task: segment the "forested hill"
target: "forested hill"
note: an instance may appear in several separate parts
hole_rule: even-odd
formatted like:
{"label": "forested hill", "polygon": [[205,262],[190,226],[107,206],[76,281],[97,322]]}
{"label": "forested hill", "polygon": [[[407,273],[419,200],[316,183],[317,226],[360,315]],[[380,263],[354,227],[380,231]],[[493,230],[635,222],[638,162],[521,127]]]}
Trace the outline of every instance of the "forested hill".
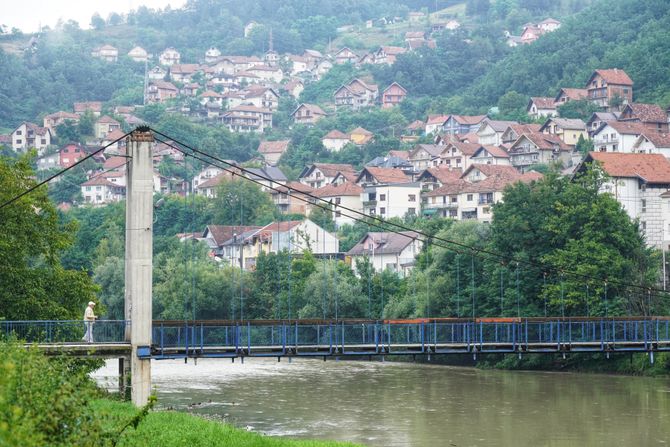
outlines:
{"label": "forested hill", "polygon": [[[663,106],[670,104],[670,5],[667,0],[600,0],[579,13],[564,19],[561,28],[544,36],[530,45],[523,45],[510,51],[496,62],[494,56],[506,50],[489,45],[484,35],[474,35],[467,46],[453,36],[443,36],[436,49],[401,56],[395,66],[382,69],[376,74],[382,83],[394,80],[401,82],[411,93],[435,96],[447,96],[454,112],[468,112],[485,111],[507,92],[513,91],[532,96],[552,96],[562,87],[583,87],[594,69],[616,67],[624,69],[635,82],[635,101],[658,103]],[[421,73],[416,75],[416,67],[421,64]]]}

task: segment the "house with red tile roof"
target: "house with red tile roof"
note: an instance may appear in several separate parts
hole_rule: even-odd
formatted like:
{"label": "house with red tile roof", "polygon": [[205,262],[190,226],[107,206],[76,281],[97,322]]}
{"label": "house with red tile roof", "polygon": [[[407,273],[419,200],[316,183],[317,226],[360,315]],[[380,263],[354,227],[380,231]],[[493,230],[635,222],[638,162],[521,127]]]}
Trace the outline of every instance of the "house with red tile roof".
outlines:
{"label": "house with red tile roof", "polygon": [[266,163],[270,165],[275,166],[278,162],[281,156],[285,153],[289,146],[290,140],[279,140],[275,141],[261,141],[257,150],[263,157]]}
{"label": "house with red tile roof", "polygon": [[452,135],[462,135],[476,132],[486,118],[486,115],[469,116],[461,115],[451,115],[442,127],[445,134]]}
{"label": "house with red tile roof", "polygon": [[638,219],[643,234],[648,245],[658,248],[668,249],[668,244],[670,240],[670,233],[667,229],[670,221],[670,167],[670,161],[661,154],[620,153],[590,152],[577,170],[576,178],[590,163],[597,163],[610,178],[601,188],[601,193],[609,193],[619,202],[632,219]]}
{"label": "house with red tile roof", "polygon": [[355,169],[352,165],[346,164],[324,163],[314,163],[305,167],[299,175],[298,178],[300,182],[315,189],[320,188],[333,182],[338,173],[349,173],[353,175],[355,173]]}
{"label": "house with red tile roof", "polygon": [[407,95],[407,90],[396,82],[394,82],[386,88],[382,93],[382,108],[391,108],[397,105],[404,100]]}
{"label": "house with red tile roof", "polygon": [[14,151],[19,152],[25,152],[31,149],[36,149],[39,156],[42,156],[45,152],[48,146],[51,145],[51,132],[48,128],[39,126],[36,124],[29,122],[22,122],[11,134],[11,146]]}
{"label": "house with red tile roof", "polygon": [[85,182],[81,186],[81,193],[85,204],[98,205],[102,205],[123,200],[125,196],[125,186],[120,185],[112,182],[101,176],[97,176]]}
{"label": "house with red tile roof", "polygon": [[110,133],[115,130],[121,130],[121,124],[116,120],[107,115],[101,117],[95,122],[94,127],[94,131],[96,138],[103,139]]}
{"label": "house with red tile roof", "polygon": [[561,88],[558,93],[554,99],[554,101],[557,107],[570,101],[581,100],[587,99],[588,95],[588,89],[570,88]]}
{"label": "house with red tile roof", "polygon": [[488,145],[481,145],[470,158],[470,161],[474,164],[478,164],[483,165],[487,164],[494,165],[511,165],[510,156],[504,148],[500,146]]}
{"label": "house with red tile roof", "polygon": [[370,84],[360,79],[356,78],[347,84],[343,85],[335,91],[333,95],[334,101],[337,107],[348,108],[356,110],[374,105],[379,95],[378,85]]}
{"label": "house with red tile roof", "polygon": [[332,209],[332,216],[336,226],[339,227],[345,224],[353,224],[358,218],[363,217],[358,214],[354,213],[348,210],[363,212],[361,197],[363,192],[363,188],[352,182],[345,182],[340,184],[331,183],[313,191],[313,195],[329,202]]}
{"label": "house with red tile roof", "polygon": [[334,129],[326,134],[322,139],[322,143],[325,148],[331,151],[336,152],[340,150],[347,144],[351,142],[350,135],[342,132],[336,129]]}
{"label": "house with red tile roof", "polygon": [[510,147],[509,152],[511,164],[521,172],[526,172],[532,165],[541,164],[547,164],[555,162],[561,162],[566,166],[571,163],[571,159],[572,147],[566,144],[558,137],[553,135],[536,132],[529,132],[521,135]]}
{"label": "house with red tile roof", "polygon": [[295,124],[312,125],[327,115],[318,105],[313,104],[301,103],[291,114]]}
{"label": "house with red tile roof", "polygon": [[615,98],[624,105],[633,102],[633,81],[624,70],[614,68],[612,69],[596,69],[588,80],[585,87],[588,91],[588,98],[597,105],[608,111],[618,108],[611,105]]}
{"label": "house with red tile roof", "polygon": [[641,123],[651,131],[663,133],[663,132],[667,133],[669,124],[667,111],[655,104],[631,103],[626,105],[625,105],[618,118],[619,121],[632,122],[636,122]]}
{"label": "house with red tile roof", "polygon": [[602,123],[598,129],[592,133],[592,138],[595,150],[599,152],[612,152],[631,153],[634,145],[640,135],[650,130],[643,124],[638,122],[614,121],[608,121]]}
{"label": "house with red tile roof", "polygon": [[451,168],[462,169],[466,169],[471,163],[471,158],[480,147],[481,145],[477,143],[466,143],[458,141],[452,141],[441,147],[441,151],[439,155],[440,164]]}
{"label": "house with red tile roof", "polygon": [[557,111],[556,104],[553,97],[531,97],[528,103],[527,108],[527,112],[530,118],[535,119],[542,117],[547,117],[556,116],[558,112]]}
{"label": "house with red tile roof", "polygon": [[648,131],[640,135],[634,144],[632,150],[633,153],[649,154],[660,154],[670,159],[670,133],[660,133],[652,131]]}
{"label": "house with red tile roof", "polygon": [[282,213],[289,214],[301,214],[307,216],[313,207],[311,205],[312,199],[308,196],[313,193],[314,189],[308,185],[295,181],[288,182],[284,185],[278,185],[273,189],[268,191],[272,198],[273,202]]}
{"label": "house with red tile roof", "polygon": [[355,271],[359,263],[365,261],[370,262],[375,271],[389,270],[397,273],[404,277],[409,274],[414,264],[416,256],[420,253],[423,241],[418,233],[411,231],[401,232],[369,232],[353,247],[346,253],[346,257],[351,259],[351,264]]}
{"label": "house with red tile roof", "polygon": [[56,127],[69,121],[75,124],[79,123],[80,116],[77,114],[64,111],[60,111],[45,116],[43,120],[43,127],[47,128],[51,131],[52,135],[56,135]]}

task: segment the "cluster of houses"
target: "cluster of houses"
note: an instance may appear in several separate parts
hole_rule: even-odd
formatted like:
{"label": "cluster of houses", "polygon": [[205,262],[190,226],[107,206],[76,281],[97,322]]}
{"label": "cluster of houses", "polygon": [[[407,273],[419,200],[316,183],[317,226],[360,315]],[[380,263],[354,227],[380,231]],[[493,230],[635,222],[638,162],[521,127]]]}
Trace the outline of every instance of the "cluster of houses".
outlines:
{"label": "cluster of houses", "polygon": [[548,18],[538,23],[526,23],[522,28],[522,32],[520,36],[511,35],[509,32],[505,33],[507,40],[507,44],[511,47],[515,47],[522,44],[528,44],[532,43],[538,39],[543,35],[557,30],[561,26],[561,22],[552,18]]}

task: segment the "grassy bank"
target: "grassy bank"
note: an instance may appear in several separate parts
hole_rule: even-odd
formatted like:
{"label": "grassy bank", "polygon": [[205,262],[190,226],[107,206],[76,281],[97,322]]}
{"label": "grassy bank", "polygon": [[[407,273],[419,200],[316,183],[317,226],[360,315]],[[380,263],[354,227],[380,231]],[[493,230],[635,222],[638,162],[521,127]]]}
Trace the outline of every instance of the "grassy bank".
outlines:
{"label": "grassy bank", "polygon": [[[203,446],[270,447],[319,447],[352,446],[355,444],[323,441],[301,441],[282,438],[265,437],[259,434],[243,431],[232,426],[214,421],[210,421],[190,414],[170,411],[157,411],[149,413],[136,429],[128,428],[121,437],[118,446],[158,446],[162,447]],[[114,401],[106,399],[98,399],[91,404],[93,410],[105,429],[110,430],[123,425],[124,422],[129,420],[137,413],[137,409],[130,403]]]}

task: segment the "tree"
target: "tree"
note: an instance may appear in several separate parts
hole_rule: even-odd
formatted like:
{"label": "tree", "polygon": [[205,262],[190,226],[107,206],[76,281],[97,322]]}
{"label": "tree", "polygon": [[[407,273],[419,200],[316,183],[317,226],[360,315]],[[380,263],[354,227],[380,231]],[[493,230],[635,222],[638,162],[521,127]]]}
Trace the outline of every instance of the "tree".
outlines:
{"label": "tree", "polygon": [[327,205],[319,204],[322,205],[318,207],[314,206],[309,216],[311,220],[319,226],[327,231],[331,232],[335,231],[335,223],[333,219],[333,213],[332,208],[329,204]]}
{"label": "tree", "polygon": [[275,207],[268,194],[262,191],[259,186],[247,180],[225,180],[219,185],[214,203],[215,209],[215,219],[218,224],[225,225],[264,225],[270,223],[273,219]]}
{"label": "tree", "polygon": [[[75,222],[61,223],[57,211],[48,198],[46,187],[42,187],[0,209],[0,219],[3,223],[3,230],[0,236],[0,284],[4,284],[0,291],[0,317],[17,320],[68,318],[79,318],[87,302],[95,299],[96,287],[85,272],[64,269],[60,260],[62,252],[72,245],[77,226]],[[35,184],[30,155],[25,155],[14,161],[0,158],[0,206]]]}
{"label": "tree", "polygon": [[591,101],[584,99],[572,100],[558,106],[557,110],[561,118],[580,119],[585,122],[589,120],[592,114],[600,110],[598,106]]}
{"label": "tree", "polygon": [[506,119],[519,121],[523,121],[528,119],[527,111],[526,111],[529,99],[530,98],[515,91],[509,91],[499,98],[497,105],[499,109],[499,113],[500,115],[495,118],[502,119]]}
{"label": "tree", "polygon": [[76,142],[80,142],[80,134],[79,129],[77,125],[74,121],[70,120],[64,120],[66,121],[56,126],[56,133],[60,142],[63,143]]}
{"label": "tree", "polygon": [[97,30],[104,28],[105,24],[105,20],[101,17],[99,13],[98,14],[97,12],[92,15],[90,23],[91,27]]}
{"label": "tree", "polygon": [[92,136],[94,133],[94,126],[96,119],[94,114],[88,109],[80,118],[78,125],[79,135]]}

